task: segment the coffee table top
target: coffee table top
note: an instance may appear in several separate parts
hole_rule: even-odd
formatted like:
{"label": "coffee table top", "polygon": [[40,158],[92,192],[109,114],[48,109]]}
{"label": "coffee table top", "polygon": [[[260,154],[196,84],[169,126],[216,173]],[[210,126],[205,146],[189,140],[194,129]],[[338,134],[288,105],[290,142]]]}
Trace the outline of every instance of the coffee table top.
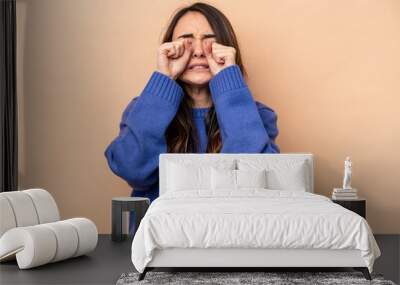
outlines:
{"label": "coffee table top", "polygon": [[130,197],[124,196],[126,197],[114,197],[113,196],[112,201],[129,202],[140,201],[144,201],[149,200],[150,202],[150,199],[145,197]]}

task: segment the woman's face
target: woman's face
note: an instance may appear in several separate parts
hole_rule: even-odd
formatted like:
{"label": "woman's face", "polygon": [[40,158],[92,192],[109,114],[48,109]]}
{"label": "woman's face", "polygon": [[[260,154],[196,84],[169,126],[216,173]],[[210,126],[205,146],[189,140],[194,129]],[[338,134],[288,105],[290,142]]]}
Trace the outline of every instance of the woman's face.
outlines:
{"label": "woman's face", "polygon": [[203,47],[203,43],[206,41],[216,42],[216,37],[206,18],[200,12],[188,12],[183,16],[181,17],[174,29],[172,41],[174,41],[180,38],[188,38],[192,39],[193,54],[189,60],[186,68],[180,76],[179,79],[189,85],[204,86],[211,80],[212,76],[209,68],[205,69],[188,69],[188,65],[196,63],[203,64],[208,64]]}

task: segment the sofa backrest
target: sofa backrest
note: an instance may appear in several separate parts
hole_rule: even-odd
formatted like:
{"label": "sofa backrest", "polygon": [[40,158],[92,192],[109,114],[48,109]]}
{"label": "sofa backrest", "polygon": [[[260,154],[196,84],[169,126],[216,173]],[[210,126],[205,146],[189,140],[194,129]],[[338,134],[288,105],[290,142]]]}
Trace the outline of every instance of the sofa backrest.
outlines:
{"label": "sofa backrest", "polygon": [[52,196],[48,191],[38,188],[30,189],[20,191],[0,192],[0,238],[7,230],[17,227],[33,226],[34,225],[59,221],[60,219],[59,211],[56,203]]}
{"label": "sofa backrest", "polygon": [[236,166],[240,165],[240,161],[247,162],[265,163],[271,165],[282,162],[286,163],[299,162],[304,161],[307,167],[305,169],[306,173],[305,174],[309,183],[306,191],[313,193],[314,191],[314,169],[313,154],[309,153],[278,153],[280,154],[264,153],[261,154],[257,153],[162,153],[159,157],[159,194],[161,195],[165,193],[167,189],[167,181],[168,177],[167,172],[167,166],[169,161],[186,165],[212,165],[222,161],[232,161]]}

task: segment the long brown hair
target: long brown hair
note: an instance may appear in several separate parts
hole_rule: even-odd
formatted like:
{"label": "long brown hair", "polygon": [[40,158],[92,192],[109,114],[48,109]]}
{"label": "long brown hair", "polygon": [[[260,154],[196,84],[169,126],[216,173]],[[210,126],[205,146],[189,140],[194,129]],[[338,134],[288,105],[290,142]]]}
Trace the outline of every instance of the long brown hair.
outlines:
{"label": "long brown hair", "polygon": [[[216,41],[223,45],[234,47],[236,50],[236,56],[235,60],[243,75],[247,77],[247,74],[244,68],[237,39],[231,24],[224,14],[213,6],[205,3],[197,2],[187,7],[179,9],[172,18],[168,27],[163,37],[162,42],[163,43],[172,41],[173,32],[180,18],[190,11],[198,12],[204,15],[216,36]],[[192,118],[192,113],[193,99],[185,93],[176,115],[167,129],[165,135],[167,143],[167,152],[172,153],[199,153],[199,140],[195,123]],[[215,108],[213,103],[205,118],[206,130],[208,141],[206,153],[219,153],[222,147],[222,143]],[[175,81],[185,90],[182,82],[178,79]]]}

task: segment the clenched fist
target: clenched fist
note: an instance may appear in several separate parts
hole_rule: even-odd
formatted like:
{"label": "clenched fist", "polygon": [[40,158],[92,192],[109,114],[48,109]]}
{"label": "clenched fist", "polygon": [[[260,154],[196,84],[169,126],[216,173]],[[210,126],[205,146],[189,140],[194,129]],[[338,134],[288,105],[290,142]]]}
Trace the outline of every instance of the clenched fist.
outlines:
{"label": "clenched fist", "polygon": [[192,54],[193,50],[192,43],[191,39],[184,39],[182,38],[175,41],[163,43],[158,50],[157,71],[166,75],[170,77],[171,79],[176,80],[185,69]]}
{"label": "clenched fist", "polygon": [[223,45],[216,42],[204,41],[203,43],[203,47],[212,75],[214,76],[223,69],[227,67],[235,64],[236,53],[236,49],[233,47]]}

